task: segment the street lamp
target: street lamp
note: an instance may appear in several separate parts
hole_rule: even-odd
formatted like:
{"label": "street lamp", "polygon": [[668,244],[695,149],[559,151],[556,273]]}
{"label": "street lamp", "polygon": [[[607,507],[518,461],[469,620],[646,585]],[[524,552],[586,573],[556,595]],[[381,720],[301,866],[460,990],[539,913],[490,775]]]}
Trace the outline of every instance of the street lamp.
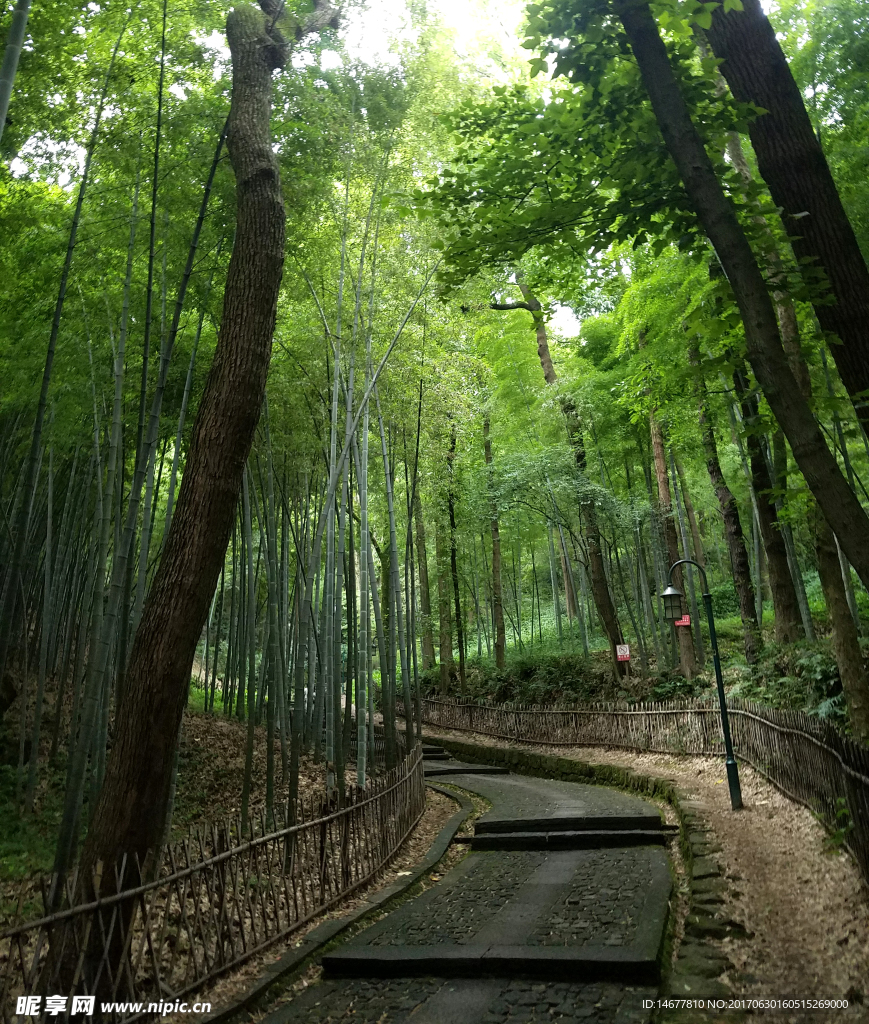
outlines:
{"label": "street lamp", "polygon": [[671,584],[661,594],[663,602],[664,619],[669,622],[675,622],[679,620],[683,617],[682,603],[683,597],[682,592]]}
{"label": "street lamp", "polygon": [[704,568],[692,559],[681,559],[673,564],[669,569],[668,587],[661,593],[665,620],[674,623],[682,618],[682,593],[673,584],[672,578],[674,570],[679,566],[686,563],[696,566],[703,578],[704,592],[702,596],[708,621],[724,740],[726,757],[726,768],[732,809],[737,810],[743,807],[737,763],[733,751],[715,627],[712,606],[712,600]]}

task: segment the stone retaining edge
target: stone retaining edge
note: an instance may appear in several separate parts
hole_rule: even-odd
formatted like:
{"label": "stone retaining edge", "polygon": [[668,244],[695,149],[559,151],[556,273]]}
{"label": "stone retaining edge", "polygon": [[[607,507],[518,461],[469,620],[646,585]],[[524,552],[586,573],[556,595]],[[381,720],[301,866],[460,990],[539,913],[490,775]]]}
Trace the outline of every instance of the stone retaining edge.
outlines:
{"label": "stone retaining edge", "polygon": [[[242,995],[227,1007],[199,1019],[200,1024],[225,1024],[241,1013],[265,994],[272,985],[298,969],[304,962],[350,927],[369,914],[408,890],[443,857],[461,826],[474,810],[473,803],[461,794],[427,781],[427,787],[458,802],[460,806],[443,827],[432,843],[424,858],[406,876],[375,893],[358,908],[339,918],[326,920],[309,932],[300,945],[289,950],[277,961],[266,968],[258,980]],[[293,936],[289,932],[287,940]]]}
{"label": "stone retaining edge", "polygon": [[[674,809],[678,819],[680,845],[690,882],[689,904],[684,933],[675,963],[662,962],[662,998],[685,999],[727,999],[733,993],[718,977],[732,964],[707,940],[728,935],[745,936],[743,927],[720,912],[727,886],[722,869],[715,856],[721,849],[710,837],[710,830],[696,802],[670,780],[641,773],[618,766],[592,763],[554,755],[533,753],[522,749],[481,745],[446,738],[423,735],[423,741],[439,745],[461,760],[506,766],[520,774],[609,786],[666,800]],[[709,1012],[701,1011],[696,1015],[687,1010],[663,1010],[658,1019],[661,1024],[688,1024],[695,1019],[710,1024]],[[727,1019],[735,1024],[740,1015],[729,1013]],[[668,936],[665,953],[673,940]]]}

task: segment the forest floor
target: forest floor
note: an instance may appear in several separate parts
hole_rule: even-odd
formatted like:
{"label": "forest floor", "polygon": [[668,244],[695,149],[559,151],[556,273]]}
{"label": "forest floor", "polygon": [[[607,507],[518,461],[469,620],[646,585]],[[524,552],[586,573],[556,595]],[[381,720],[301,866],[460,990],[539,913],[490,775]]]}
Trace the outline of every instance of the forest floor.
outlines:
{"label": "forest floor", "polygon": [[[720,855],[729,883],[728,916],[744,925],[748,938],[721,940],[720,947],[736,968],[723,978],[736,995],[751,998],[847,998],[853,1007],[863,1005],[865,1016],[847,1019],[869,1019],[869,892],[851,858],[841,851],[811,812],[783,795],[747,765],[739,767],[745,808],[738,812],[731,811],[723,762],[708,758],[624,752],[603,748],[559,748],[558,755],[593,763],[617,765],[673,781],[696,801],[723,851]],[[493,740],[485,736],[426,727],[426,735],[550,754],[551,748]]]}
{"label": "forest floor", "polygon": [[[239,814],[244,773],[247,724],[221,713],[208,714],[189,706],[183,718],[172,839],[182,838],[193,828],[234,818]],[[16,916],[21,897],[21,917],[26,920],[42,916],[41,883],[51,871],[63,797],[64,773],[62,764],[41,772],[33,815],[20,814],[15,801],[15,767],[3,764],[0,776],[0,819],[5,824],[0,839],[0,928],[8,926]],[[250,805],[252,813],[265,803],[267,764],[265,726],[256,727],[251,777]],[[318,796],[323,792],[323,765],[304,753],[300,765],[299,793],[303,800]],[[355,784],[355,762],[346,765],[346,783]],[[47,765],[50,739],[45,736],[42,763]],[[280,763],[276,764],[276,790],[280,792]],[[8,713],[11,720],[18,714],[17,704]]]}

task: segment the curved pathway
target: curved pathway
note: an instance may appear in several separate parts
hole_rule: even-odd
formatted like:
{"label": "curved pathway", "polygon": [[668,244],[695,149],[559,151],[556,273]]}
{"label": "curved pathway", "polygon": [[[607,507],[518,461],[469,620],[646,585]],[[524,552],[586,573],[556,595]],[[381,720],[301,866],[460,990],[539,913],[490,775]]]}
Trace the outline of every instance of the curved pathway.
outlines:
{"label": "curved pathway", "polygon": [[477,821],[469,855],[424,894],[405,903],[323,958],[325,979],[267,1015],[267,1024],[508,1024],[597,1022],[601,1024],[646,1024],[652,1013],[642,1005],[657,998],[660,960],[671,890],[670,870],[664,844],[667,832],[657,809],[641,799],[601,787],[532,778],[456,763],[434,748],[427,748],[426,776],[481,794],[492,806]]}

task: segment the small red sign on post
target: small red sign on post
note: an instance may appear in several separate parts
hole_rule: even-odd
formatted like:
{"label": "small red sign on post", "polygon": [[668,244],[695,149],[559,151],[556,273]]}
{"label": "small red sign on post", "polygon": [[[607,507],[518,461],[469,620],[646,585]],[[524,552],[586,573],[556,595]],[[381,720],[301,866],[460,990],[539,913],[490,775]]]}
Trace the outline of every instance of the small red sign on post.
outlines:
{"label": "small red sign on post", "polygon": [[622,662],[630,662],[630,650],[629,645],[617,645],[616,651],[617,655],[617,661]]}
{"label": "small red sign on post", "polygon": [[681,619],[677,620],[674,624],[677,626],[690,626],[691,623],[689,615],[685,614]]}

